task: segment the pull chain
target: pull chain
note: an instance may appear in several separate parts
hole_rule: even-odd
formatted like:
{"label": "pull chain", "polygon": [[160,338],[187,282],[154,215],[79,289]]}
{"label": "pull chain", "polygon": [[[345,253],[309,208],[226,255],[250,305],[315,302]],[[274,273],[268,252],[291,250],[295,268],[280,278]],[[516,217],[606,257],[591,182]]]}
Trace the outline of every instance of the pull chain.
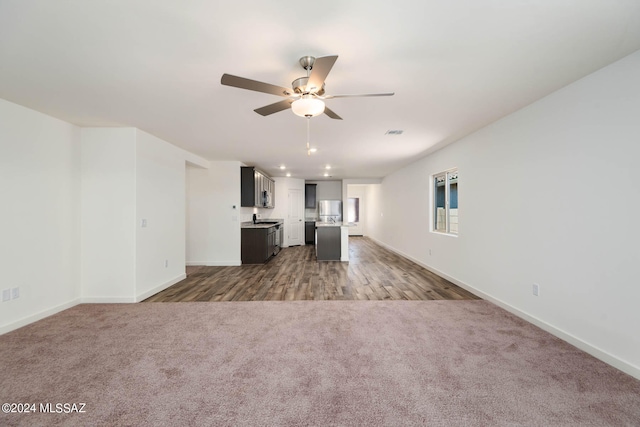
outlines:
{"label": "pull chain", "polygon": [[307,116],[307,140],[306,145],[308,157],[309,156],[311,155],[310,146],[310,116]]}

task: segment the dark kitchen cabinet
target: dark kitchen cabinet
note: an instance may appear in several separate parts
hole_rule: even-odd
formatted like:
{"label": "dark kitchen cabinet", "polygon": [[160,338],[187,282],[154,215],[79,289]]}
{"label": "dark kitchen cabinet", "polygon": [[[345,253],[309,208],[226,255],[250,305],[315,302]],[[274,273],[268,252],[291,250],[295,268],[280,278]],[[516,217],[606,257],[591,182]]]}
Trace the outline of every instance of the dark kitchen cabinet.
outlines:
{"label": "dark kitchen cabinet", "polygon": [[267,253],[268,257],[267,259],[276,254],[275,248],[276,246],[276,232],[277,232],[275,227],[271,227],[267,229]]}
{"label": "dark kitchen cabinet", "polygon": [[315,244],[315,221],[305,221],[305,244]]}
{"label": "dark kitchen cabinet", "polygon": [[[275,182],[254,167],[243,167],[241,169],[241,207],[251,207],[274,208],[275,190]],[[265,193],[269,195],[265,199]]]}
{"label": "dark kitchen cabinet", "polygon": [[272,256],[276,254],[276,235],[277,229],[275,226],[267,228],[241,228],[241,260],[242,264],[261,264],[269,260]]}
{"label": "dark kitchen cabinet", "polygon": [[339,261],[341,258],[341,227],[333,226],[327,226],[323,227],[318,227],[317,234],[316,250],[317,260],[320,261]]}
{"label": "dark kitchen cabinet", "polygon": [[314,209],[316,208],[316,194],[317,184],[305,184],[305,208]]}

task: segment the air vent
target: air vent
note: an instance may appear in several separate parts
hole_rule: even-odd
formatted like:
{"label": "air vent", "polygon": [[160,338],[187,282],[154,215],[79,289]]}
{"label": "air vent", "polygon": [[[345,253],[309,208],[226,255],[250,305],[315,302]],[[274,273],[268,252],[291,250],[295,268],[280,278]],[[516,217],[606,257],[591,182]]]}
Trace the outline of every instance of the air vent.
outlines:
{"label": "air vent", "polygon": [[399,135],[403,133],[403,130],[389,130],[384,134],[391,135]]}

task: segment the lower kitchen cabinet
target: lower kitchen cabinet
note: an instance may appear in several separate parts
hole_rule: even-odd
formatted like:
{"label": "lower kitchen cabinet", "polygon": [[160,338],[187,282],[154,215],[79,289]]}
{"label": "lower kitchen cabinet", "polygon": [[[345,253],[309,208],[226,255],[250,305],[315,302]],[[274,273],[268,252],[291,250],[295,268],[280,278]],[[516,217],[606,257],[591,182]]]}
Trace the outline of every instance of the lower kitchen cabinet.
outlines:
{"label": "lower kitchen cabinet", "polygon": [[305,244],[315,244],[315,221],[305,221]]}
{"label": "lower kitchen cabinet", "polygon": [[276,242],[276,234],[277,230],[275,226],[267,228],[241,228],[241,260],[242,264],[262,264],[268,260],[277,253]]}
{"label": "lower kitchen cabinet", "polygon": [[318,227],[317,232],[316,253],[318,261],[341,261],[341,227],[337,226],[326,226],[324,227]]}

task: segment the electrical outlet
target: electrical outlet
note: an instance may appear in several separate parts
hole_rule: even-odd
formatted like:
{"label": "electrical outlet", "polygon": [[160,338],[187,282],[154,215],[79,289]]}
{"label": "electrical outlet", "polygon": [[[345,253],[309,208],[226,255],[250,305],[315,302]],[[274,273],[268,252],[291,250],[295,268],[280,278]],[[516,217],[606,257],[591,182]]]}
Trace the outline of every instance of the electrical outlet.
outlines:
{"label": "electrical outlet", "polygon": [[17,287],[12,289],[12,299],[16,299],[19,298],[20,294],[20,292],[19,287]]}
{"label": "electrical outlet", "polygon": [[5,302],[10,300],[11,298],[11,291],[10,289],[6,289],[2,291],[2,301]]}
{"label": "electrical outlet", "polygon": [[539,285],[535,283],[533,284],[532,285],[532,292],[534,296],[539,296],[539,290],[540,292]]}
{"label": "electrical outlet", "polygon": [[147,219],[142,219],[141,222],[141,227],[143,227],[143,228],[147,227]]}

